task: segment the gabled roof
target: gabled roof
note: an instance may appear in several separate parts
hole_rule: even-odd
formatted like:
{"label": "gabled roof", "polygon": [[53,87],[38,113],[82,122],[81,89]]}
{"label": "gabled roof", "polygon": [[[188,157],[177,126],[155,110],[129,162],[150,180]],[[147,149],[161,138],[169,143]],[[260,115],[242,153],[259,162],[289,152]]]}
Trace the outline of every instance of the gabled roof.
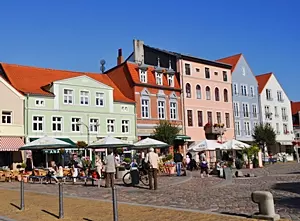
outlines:
{"label": "gabled roof", "polygon": [[241,53],[239,54],[238,54],[227,57],[216,60],[218,62],[219,62],[231,65],[232,66],[231,71],[232,72],[234,71],[236,66],[238,62],[242,56],[242,53]]}
{"label": "gabled roof", "polygon": [[291,105],[292,113],[293,115],[298,113],[300,110],[300,102],[292,102],[291,100]]}
{"label": "gabled roof", "polygon": [[4,71],[7,78],[12,86],[17,90],[25,94],[52,96],[51,92],[44,90],[44,86],[48,85],[56,81],[85,75],[95,80],[105,84],[114,88],[113,96],[115,101],[126,102],[134,102],[134,101],[126,97],[106,74],[102,74],[79,72],[41,68],[37,67],[25,66],[13,64],[0,63]]}
{"label": "gabled roof", "polygon": [[273,74],[272,72],[268,73],[259,75],[256,76],[256,79],[258,83],[258,90],[260,94],[263,90],[265,86],[269,80],[270,78]]}

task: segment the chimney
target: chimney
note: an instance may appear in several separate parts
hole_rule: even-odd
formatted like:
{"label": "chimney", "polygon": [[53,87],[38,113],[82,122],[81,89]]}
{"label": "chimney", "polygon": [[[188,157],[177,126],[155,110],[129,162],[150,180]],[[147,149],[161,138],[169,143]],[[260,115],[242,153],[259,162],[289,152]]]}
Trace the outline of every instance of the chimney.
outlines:
{"label": "chimney", "polygon": [[144,43],[143,41],[134,39],[133,41],[134,51],[134,62],[138,64],[144,64]]}
{"label": "chimney", "polygon": [[123,63],[124,61],[124,59],[122,55],[122,49],[118,49],[117,65],[119,65]]}

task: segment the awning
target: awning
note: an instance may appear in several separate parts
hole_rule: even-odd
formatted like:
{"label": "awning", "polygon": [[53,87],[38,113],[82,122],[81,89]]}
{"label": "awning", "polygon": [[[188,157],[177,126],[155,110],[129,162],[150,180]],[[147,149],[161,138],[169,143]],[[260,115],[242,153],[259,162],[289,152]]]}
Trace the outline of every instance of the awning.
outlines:
{"label": "awning", "polygon": [[175,140],[189,140],[192,138],[186,135],[177,135],[175,138]]}
{"label": "awning", "polygon": [[293,143],[289,141],[285,141],[287,142],[279,142],[281,146],[282,145],[293,145]]}
{"label": "awning", "polygon": [[[66,142],[72,145],[76,145],[71,139],[67,138],[55,138],[60,140]],[[29,141],[31,142],[38,139],[40,138],[30,138]]]}
{"label": "awning", "polygon": [[0,137],[0,151],[18,151],[20,147],[24,146],[24,142],[22,138],[20,137]]}

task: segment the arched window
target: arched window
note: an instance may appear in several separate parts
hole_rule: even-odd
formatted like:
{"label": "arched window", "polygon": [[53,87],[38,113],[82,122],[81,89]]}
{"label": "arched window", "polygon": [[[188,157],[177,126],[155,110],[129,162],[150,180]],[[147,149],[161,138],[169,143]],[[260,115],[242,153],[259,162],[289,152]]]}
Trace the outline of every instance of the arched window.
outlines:
{"label": "arched window", "polygon": [[224,102],[228,102],[228,93],[227,89],[224,89]]}
{"label": "arched window", "polygon": [[200,85],[197,85],[196,88],[196,95],[197,99],[201,99],[201,89]]}
{"label": "arched window", "polygon": [[220,101],[220,99],[219,88],[215,88],[215,101]]}
{"label": "arched window", "polygon": [[187,98],[191,98],[191,86],[188,82],[186,85],[186,96]]}
{"label": "arched window", "polygon": [[211,92],[209,87],[207,85],[206,90],[206,100],[210,100],[211,98]]}

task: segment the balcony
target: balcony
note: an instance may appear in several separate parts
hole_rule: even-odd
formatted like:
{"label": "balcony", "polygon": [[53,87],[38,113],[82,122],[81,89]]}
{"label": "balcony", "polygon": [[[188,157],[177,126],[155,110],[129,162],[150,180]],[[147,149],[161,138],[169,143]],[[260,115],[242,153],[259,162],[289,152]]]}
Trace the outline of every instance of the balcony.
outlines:
{"label": "balcony", "polygon": [[272,114],[274,113],[266,112],[265,115],[266,120],[272,120]]}
{"label": "balcony", "polygon": [[282,118],[283,121],[288,121],[288,116],[287,115],[283,115]]}

